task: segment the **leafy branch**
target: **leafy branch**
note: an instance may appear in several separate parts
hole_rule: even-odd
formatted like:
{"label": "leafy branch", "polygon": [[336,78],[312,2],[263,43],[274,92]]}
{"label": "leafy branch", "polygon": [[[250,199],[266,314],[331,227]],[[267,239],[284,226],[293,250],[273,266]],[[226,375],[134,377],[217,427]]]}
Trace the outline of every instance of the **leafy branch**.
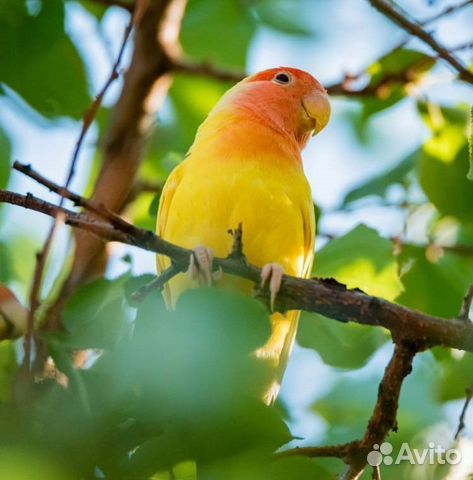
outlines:
{"label": "leafy branch", "polygon": [[385,16],[405,30],[410,34],[418,38],[428,45],[459,74],[459,78],[468,83],[473,84],[473,73],[469,71],[455,55],[435,40],[433,36],[423,29],[419,22],[407,18],[394,3],[383,0],[369,0],[370,4]]}

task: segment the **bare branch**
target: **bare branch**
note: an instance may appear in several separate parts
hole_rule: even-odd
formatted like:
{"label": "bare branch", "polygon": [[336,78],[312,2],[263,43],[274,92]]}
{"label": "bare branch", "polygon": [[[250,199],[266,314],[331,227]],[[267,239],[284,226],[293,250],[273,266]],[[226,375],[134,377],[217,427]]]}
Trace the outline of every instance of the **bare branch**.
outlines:
{"label": "bare branch", "polygon": [[394,4],[384,0],[369,0],[371,5],[392,21],[412,35],[418,38],[428,45],[459,74],[459,78],[473,85],[473,73],[468,70],[456,56],[447,49],[438,43],[429,33],[425,31],[419,23],[411,20],[404,16]]}
{"label": "bare branch", "polygon": [[[392,303],[380,298],[369,296],[358,290],[351,290],[332,279],[303,279],[285,275],[282,281],[282,286],[277,298],[275,307],[277,311],[300,310],[319,313],[333,319],[343,322],[351,321],[362,324],[383,327],[390,330],[395,342],[408,341],[418,344],[420,349],[438,345],[469,351],[473,351],[473,324],[456,319],[446,320],[438,318]],[[138,228],[130,224],[122,226],[96,220],[89,215],[73,212],[36,198],[30,194],[26,196],[6,191],[0,191],[0,201],[17,205],[52,216],[56,215],[58,211],[64,213],[66,224],[91,232],[103,240],[121,242],[170,257],[182,271],[188,268],[191,251],[165,241],[150,231]],[[260,269],[239,258],[230,255],[226,258],[214,258],[214,269],[252,280],[256,284],[260,278]]]}
{"label": "bare branch", "polygon": [[182,271],[176,264],[172,263],[167,269],[163,271],[160,275],[141,287],[131,295],[132,299],[139,302],[143,301],[146,297],[151,291],[157,290],[161,291],[166,283],[176,275]]}

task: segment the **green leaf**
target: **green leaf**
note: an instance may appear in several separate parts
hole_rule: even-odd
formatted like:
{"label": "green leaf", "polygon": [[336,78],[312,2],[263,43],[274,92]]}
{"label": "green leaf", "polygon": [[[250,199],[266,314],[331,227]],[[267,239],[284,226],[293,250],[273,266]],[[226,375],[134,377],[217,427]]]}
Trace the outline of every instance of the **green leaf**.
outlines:
{"label": "green leaf", "polygon": [[11,88],[43,116],[50,118],[61,116],[69,116],[79,119],[88,107],[90,102],[84,65],[74,45],[64,30],[64,2],[60,0],[50,0],[39,3],[39,11],[33,14],[29,14],[25,1],[11,0],[4,0],[0,7],[0,76],[0,80]]}
{"label": "green leaf", "polygon": [[294,1],[288,2],[285,0],[263,0],[255,3],[254,8],[256,14],[261,22],[266,26],[274,29],[282,33],[304,37],[309,37],[313,35],[312,31],[307,24],[307,19],[304,19],[301,13],[303,6],[300,1]]}
{"label": "green leaf", "polygon": [[469,139],[468,143],[469,149],[469,171],[467,175],[468,179],[473,181],[473,105],[470,111],[469,132]]}
{"label": "green leaf", "polygon": [[347,194],[344,199],[343,205],[350,203],[365,197],[373,195],[374,196],[384,197],[389,187],[396,184],[404,184],[406,178],[413,169],[416,161],[420,153],[420,150],[416,150],[400,162],[397,166],[370,179],[363,184],[357,187]]}
{"label": "green leaf", "polygon": [[256,30],[256,25],[247,6],[237,0],[191,0],[187,8],[182,27],[180,38],[185,54],[189,56],[194,60],[231,68],[244,68],[246,64],[247,53],[252,37]]}
{"label": "green leaf", "polygon": [[325,364],[340,368],[353,369],[361,368],[371,356],[387,339],[386,333],[379,329],[368,326],[341,323],[320,315],[303,312],[300,321],[297,337],[298,342],[302,347],[314,349],[319,353]]}
{"label": "green leaf", "polygon": [[359,225],[345,235],[331,241],[317,253],[314,265],[313,274],[319,277],[334,278],[340,282],[346,284],[348,288],[359,288],[368,294],[382,297],[389,300],[393,299],[402,291],[402,286],[398,276],[396,259],[393,254],[393,246],[391,241],[383,238],[373,229],[363,225]]}
{"label": "green leaf", "polygon": [[401,278],[405,291],[395,300],[409,307],[434,315],[446,318],[452,318],[459,313],[463,298],[473,276],[473,259],[446,250],[440,259],[430,257],[424,248],[412,246],[404,246],[400,258],[401,268],[404,272]]}
{"label": "green leaf", "polygon": [[14,275],[13,264],[8,247],[4,242],[0,242],[0,283],[7,283]]}
{"label": "green leaf", "polygon": [[11,171],[11,165],[10,161],[11,153],[11,144],[9,139],[4,131],[0,126],[0,189],[4,189],[7,187]]}
{"label": "green leaf", "polygon": [[12,393],[12,389],[14,385],[15,376],[18,368],[15,350],[13,341],[3,340],[0,344],[0,403],[4,403],[10,400]]}
{"label": "green leaf", "polygon": [[465,398],[466,394],[466,389],[471,386],[471,380],[473,377],[473,354],[468,352],[455,352],[450,351],[448,356],[439,362],[440,374],[436,381],[437,396],[441,402]]}
{"label": "green leaf", "polygon": [[126,275],[116,280],[98,280],[85,285],[75,292],[65,309],[63,323],[68,332],[63,339],[64,346],[79,348],[112,348],[125,331],[126,315],[123,297],[124,293],[124,285],[127,279]]}
{"label": "green leaf", "polygon": [[473,219],[473,183],[467,180],[469,150],[468,149],[466,133],[468,115],[465,109],[449,109],[430,105],[428,111],[430,112],[427,121],[433,131],[433,137],[424,144],[419,160],[419,180],[422,188],[430,200],[441,213],[454,216],[461,219]]}

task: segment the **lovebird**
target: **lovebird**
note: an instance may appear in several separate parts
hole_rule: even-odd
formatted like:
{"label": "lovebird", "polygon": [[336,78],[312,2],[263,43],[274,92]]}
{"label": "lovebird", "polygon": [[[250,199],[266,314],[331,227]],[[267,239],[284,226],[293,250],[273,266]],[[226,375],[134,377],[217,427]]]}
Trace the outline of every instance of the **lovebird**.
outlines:
{"label": "lovebird", "polygon": [[[211,263],[214,256],[225,257],[231,252],[232,239],[228,231],[242,225],[243,237],[243,251],[249,262],[262,268],[261,286],[269,285],[272,312],[283,273],[304,278],[310,277],[314,257],[315,223],[312,192],[303,170],[301,152],[311,137],[321,131],[328,123],[331,109],[327,93],[321,84],[309,73],[294,68],[280,67],[266,70],[245,78],[225,93],[199,128],[194,141],[186,157],[172,172],[166,182],[161,196],[157,219],[157,235],[170,242],[192,250],[189,271],[177,275],[166,284],[163,292],[167,308],[173,308],[182,291],[211,283],[251,295],[254,285],[250,281],[225,274],[215,281]],[[266,360],[274,374],[262,397],[268,405],[275,401],[295,339],[300,311],[290,311],[283,314],[275,312],[271,314],[271,336],[254,354]],[[169,257],[157,256],[158,274],[170,265]]]}

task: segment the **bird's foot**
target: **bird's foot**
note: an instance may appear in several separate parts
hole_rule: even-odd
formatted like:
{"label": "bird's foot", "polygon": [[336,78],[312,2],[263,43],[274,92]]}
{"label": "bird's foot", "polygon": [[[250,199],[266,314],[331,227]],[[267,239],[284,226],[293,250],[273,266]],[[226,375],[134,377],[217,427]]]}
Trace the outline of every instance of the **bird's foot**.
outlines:
{"label": "bird's foot", "polygon": [[203,246],[199,246],[193,249],[193,253],[190,255],[190,259],[188,273],[192,280],[197,280],[201,286],[202,285],[211,286],[214,280],[219,280],[222,274],[221,270],[212,273],[213,267],[213,261],[214,255],[212,250]]}
{"label": "bird's foot", "polygon": [[274,263],[271,263],[264,265],[261,271],[261,288],[264,288],[267,282],[269,282],[270,298],[270,307],[272,313],[274,310],[274,305],[277,293],[279,292],[281,286],[282,278],[284,274],[284,269],[280,264]]}

